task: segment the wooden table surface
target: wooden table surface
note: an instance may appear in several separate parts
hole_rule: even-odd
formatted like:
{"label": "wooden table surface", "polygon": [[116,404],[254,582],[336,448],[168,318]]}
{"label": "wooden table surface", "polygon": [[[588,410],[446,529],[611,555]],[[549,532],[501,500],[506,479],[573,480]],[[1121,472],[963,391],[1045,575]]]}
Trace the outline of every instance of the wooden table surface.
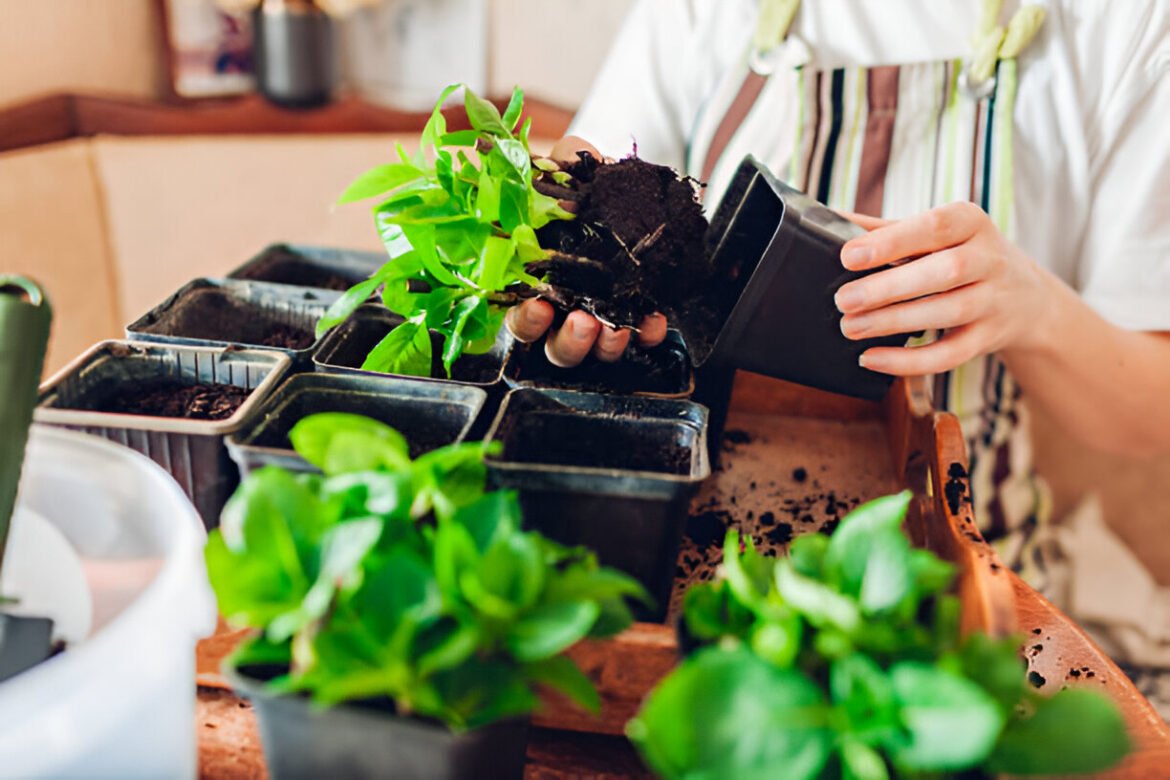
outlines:
{"label": "wooden table surface", "polygon": [[[764,386],[736,381],[736,401],[726,427],[734,442],[725,437],[722,463],[692,504],[692,531],[683,546],[682,556],[702,554],[694,519],[717,508],[726,521],[755,535],[768,527],[759,525],[761,515],[791,495],[792,485],[777,484],[797,466],[820,478],[849,504],[890,491],[889,476],[862,463],[889,459],[871,407],[770,383]],[[1015,594],[1015,625],[1025,638],[1024,655],[1042,691],[1077,685],[1098,686],[1118,703],[1129,725],[1136,750],[1120,767],[1101,776],[1113,780],[1170,779],[1170,730],[1131,682],[1066,615],[1008,571]],[[267,776],[251,707],[226,690],[218,671],[220,659],[239,637],[223,627],[220,634],[201,643],[197,656],[198,720],[201,777],[209,778],[259,778]],[[536,728],[532,732],[526,778],[648,777],[629,745],[622,738]],[[817,530],[815,524],[792,523],[794,534]]]}

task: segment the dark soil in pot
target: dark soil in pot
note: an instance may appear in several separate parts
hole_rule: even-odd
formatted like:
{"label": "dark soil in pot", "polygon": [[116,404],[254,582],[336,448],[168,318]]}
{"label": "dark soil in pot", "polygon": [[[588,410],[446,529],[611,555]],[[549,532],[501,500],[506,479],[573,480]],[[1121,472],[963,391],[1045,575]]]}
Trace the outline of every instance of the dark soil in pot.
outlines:
{"label": "dark soil in pot", "polygon": [[[366,398],[349,393],[318,390],[313,393],[299,393],[279,410],[279,415],[270,420],[249,444],[253,446],[292,449],[288,435],[294,425],[305,417],[324,410],[369,416],[398,430],[408,441],[410,457],[414,458],[450,443],[452,439],[451,431],[435,427],[435,414],[433,410],[427,414],[411,414],[409,409],[401,407],[392,409],[371,408]],[[451,416],[460,417],[460,410],[451,403]]]}
{"label": "dark soil in pot", "polygon": [[186,383],[176,378],[159,378],[112,387],[92,400],[85,410],[92,411],[160,417],[205,420],[223,420],[233,416],[252,391],[238,386],[215,383]]}
{"label": "dark soil in pot", "polygon": [[513,462],[637,471],[684,475],[691,472],[693,448],[680,440],[677,432],[669,426],[651,426],[632,417],[589,415],[568,415],[558,411],[534,411],[518,417],[503,439],[505,443],[503,457]]}
{"label": "dark soil in pot", "polygon": [[701,291],[710,272],[705,247],[707,223],[697,199],[698,183],[667,168],[633,157],[603,165],[587,153],[579,153],[579,161],[563,167],[573,177],[567,186],[556,185],[546,173],[535,183],[538,190],[574,204],[577,218],[570,221],[554,221],[537,233],[542,246],[552,251],[552,257],[529,267],[535,275],[546,274],[553,291],[548,297],[564,309],[580,308],[615,326],[636,327],[646,315],[660,311],[670,316]]}
{"label": "dark soil in pot", "polygon": [[345,274],[327,267],[286,247],[276,247],[269,251],[255,263],[240,272],[235,278],[247,279],[299,286],[343,291],[368,277],[357,273]]}
{"label": "dark soil in pot", "polygon": [[309,330],[282,322],[259,306],[250,305],[216,288],[195,288],[185,295],[166,311],[149,327],[149,332],[170,335],[180,335],[189,338],[300,350],[308,348],[315,340],[314,334]]}

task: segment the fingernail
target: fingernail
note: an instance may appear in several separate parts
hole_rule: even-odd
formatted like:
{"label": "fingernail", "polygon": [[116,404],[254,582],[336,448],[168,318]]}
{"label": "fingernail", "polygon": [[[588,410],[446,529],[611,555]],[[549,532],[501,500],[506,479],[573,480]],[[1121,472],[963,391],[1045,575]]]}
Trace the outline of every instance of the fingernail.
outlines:
{"label": "fingernail", "polygon": [[848,268],[858,268],[863,267],[874,257],[874,251],[871,247],[865,246],[852,246],[846,245],[841,254],[841,260],[844,266]]}
{"label": "fingernail", "polygon": [[573,340],[582,342],[589,341],[593,338],[593,334],[589,332],[592,329],[582,327],[571,318],[565,323],[570,336]]}
{"label": "fingernail", "polygon": [[835,296],[835,302],[838,309],[843,313],[860,308],[864,302],[864,295],[862,291],[854,287],[847,286],[839,289]]}
{"label": "fingernail", "polygon": [[536,328],[543,327],[546,323],[545,317],[534,307],[522,307],[522,310],[525,323]]}
{"label": "fingernail", "polygon": [[840,325],[842,332],[847,338],[856,339],[863,337],[866,332],[870,329],[870,323],[867,317],[842,317]]}
{"label": "fingernail", "polygon": [[861,367],[874,370],[880,361],[876,361],[871,357],[869,356],[868,352],[864,352],[858,357],[858,362]]}

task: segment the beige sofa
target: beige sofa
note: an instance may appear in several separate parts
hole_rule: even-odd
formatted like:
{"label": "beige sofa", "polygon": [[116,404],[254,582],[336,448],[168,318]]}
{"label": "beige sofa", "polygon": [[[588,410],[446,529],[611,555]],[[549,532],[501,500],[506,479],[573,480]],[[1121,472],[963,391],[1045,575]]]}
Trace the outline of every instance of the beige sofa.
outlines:
{"label": "beige sofa", "polygon": [[368,210],[360,205],[334,207],[333,200],[356,173],[387,158],[394,145],[392,136],[263,137],[109,138],[79,139],[0,155],[0,270],[27,273],[42,282],[51,296],[56,316],[46,370],[52,372],[97,339],[120,336],[124,326],[192,277],[222,275],[269,243],[283,241],[363,248],[379,247]]}

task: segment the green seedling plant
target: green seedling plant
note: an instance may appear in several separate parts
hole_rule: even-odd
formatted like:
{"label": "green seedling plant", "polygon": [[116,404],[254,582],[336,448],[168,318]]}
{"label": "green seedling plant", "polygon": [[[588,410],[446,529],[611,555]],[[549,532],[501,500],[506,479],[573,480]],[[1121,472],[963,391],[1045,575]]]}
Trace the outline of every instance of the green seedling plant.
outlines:
{"label": "green seedling plant", "polygon": [[304,694],[323,707],[350,701],[390,702],[398,714],[438,719],[457,731],[531,713],[538,705],[537,689],[549,685],[595,713],[599,707],[597,691],[564,651],[582,638],[611,636],[632,623],[628,600],[648,598],[637,581],[600,565],[588,549],[563,547],[521,527],[520,507],[514,491],[485,491],[484,444],[449,445],[411,460],[405,439],[394,429],[360,416],[327,412],[305,418],[290,433],[295,449],[323,474],[294,474],[270,465],[249,475],[227,504],[219,528],[211,532],[204,557],[221,612],[232,625],[255,630],[227,662],[237,670],[273,669],[268,687],[276,694]]}
{"label": "green seedling plant", "polygon": [[[343,321],[380,289],[382,302],[405,320],[372,349],[361,368],[374,371],[429,376],[432,370],[432,343],[428,329],[442,336],[441,362],[448,376],[455,361],[462,355],[489,352],[501,328],[506,307],[541,287],[541,280],[527,272],[527,266],[546,257],[535,232],[551,221],[573,218],[555,199],[534,189],[534,178],[545,177],[561,184],[569,178],[554,162],[531,156],[528,140],[532,120],[520,124],[524,95],[517,87],[503,113],[465,86],[453,84],[443,91],[423,131],[418,152],[409,156],[399,144],[396,161],[375,167],[358,177],[340,197],[341,204],[377,198],[373,211],[377,230],[391,259],[366,280],[349,289],[317,323],[318,337]],[[470,129],[448,132],[441,106],[461,86]]]}
{"label": "green seedling plant", "polygon": [[1026,683],[1020,636],[996,639],[977,632],[961,639],[958,598],[949,594],[953,568],[926,550],[912,548],[901,527],[911,496],[904,492],[865,504],[846,517],[830,539],[816,533],[796,538],[786,559],[765,558],[732,530],[726,538],[721,576],[686,593],[680,634],[689,655],[649,696],[627,731],[649,766],[665,778],[845,778],[849,780],[945,777],[968,771],[1062,776],[1106,769],[1129,752],[1127,729],[1116,706],[1100,692],[1075,687],[1046,698]]}

